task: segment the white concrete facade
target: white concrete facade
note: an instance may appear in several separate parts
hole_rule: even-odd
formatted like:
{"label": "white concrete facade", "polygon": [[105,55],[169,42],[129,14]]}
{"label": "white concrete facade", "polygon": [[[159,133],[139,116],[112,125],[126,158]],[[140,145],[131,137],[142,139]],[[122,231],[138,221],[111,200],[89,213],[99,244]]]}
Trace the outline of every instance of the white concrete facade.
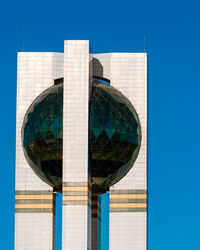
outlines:
{"label": "white concrete facade", "polygon": [[32,170],[29,166],[24,156],[21,138],[21,131],[24,118],[26,112],[29,107],[35,99],[38,96],[46,89],[54,84],[54,79],[58,78],[63,77],[63,53],[51,53],[19,52],[18,55],[17,83],[17,105],[16,138],[16,181],[15,190],[49,190],[49,186],[43,182],[34,174]]}
{"label": "white concrete facade", "polygon": [[[28,53],[24,52],[18,54],[17,83],[17,110],[16,133],[16,182],[15,184],[16,196],[15,231],[15,250],[52,250],[54,245],[53,228],[53,213],[52,208],[45,208],[48,207],[52,207],[52,204],[43,204],[42,201],[48,199],[53,201],[52,188],[41,180],[39,178],[33,171],[28,164],[23,153],[21,134],[22,125],[26,111],[39,94],[54,84],[54,79],[63,76],[63,53]],[[41,204],[34,204],[35,194],[41,200]],[[26,201],[32,199],[33,204],[28,204]]]}
{"label": "white concrete facade", "polygon": [[[79,203],[75,192],[73,195],[64,195],[64,192],[73,189],[74,193],[77,188],[84,190],[87,189],[88,175],[88,116],[89,82],[89,41],[65,41],[64,66],[64,91],[63,98],[64,96],[63,111],[63,203],[62,248],[64,250],[74,249],[73,250],[87,249],[87,232],[88,218],[87,193],[85,196],[85,200]],[[68,201],[70,197],[72,199]]]}
{"label": "white concrete facade", "polygon": [[[25,52],[18,53],[17,88],[17,114],[16,137],[16,203],[15,226],[15,250],[54,250],[53,213],[53,202],[50,210],[46,209],[45,204],[41,203],[41,206],[30,206],[25,202],[32,195],[39,195],[41,200],[48,199],[53,200],[52,188],[41,180],[30,168],[24,156],[21,138],[21,130],[24,117],[27,110],[36,97],[49,87],[55,84],[53,80],[64,77],[63,110],[63,181],[62,234],[62,250],[92,250],[88,244],[88,235],[90,230],[88,226],[88,178],[88,117],[89,85],[92,75],[104,77],[110,80],[112,86],[122,92],[134,106],[138,114],[142,130],[142,143],[138,157],[133,167],[121,181],[110,188],[111,196],[116,193],[130,195],[142,199],[141,204],[143,211],[135,203],[126,205],[135,209],[131,211],[115,211],[110,209],[109,250],[146,250],[147,219],[146,208],[147,170],[147,53],[118,53],[90,54],[88,40],[65,41],[64,48],[64,53],[43,52],[45,53]],[[17,201],[24,200],[24,204]],[[75,196],[81,196],[81,200]]]}
{"label": "white concrete facade", "polygon": [[[95,54],[94,56],[99,62],[102,68],[103,69],[99,70],[100,66],[94,67],[94,75],[98,75],[103,73],[103,77],[110,79],[111,85],[124,94],[134,106],[138,114],[140,120],[142,131],[142,139],[140,151],[137,159],[133,167],[124,178],[112,187],[110,188],[111,192],[117,190],[120,194],[120,190],[126,190],[138,192],[142,190],[146,193],[147,187],[147,53],[107,53],[105,54]],[[147,218],[146,211],[141,212],[110,212],[109,247],[110,250],[128,250],[132,249],[137,250],[146,250],[146,240],[147,230],[146,225]],[[146,195],[140,194],[140,196],[146,200]]]}

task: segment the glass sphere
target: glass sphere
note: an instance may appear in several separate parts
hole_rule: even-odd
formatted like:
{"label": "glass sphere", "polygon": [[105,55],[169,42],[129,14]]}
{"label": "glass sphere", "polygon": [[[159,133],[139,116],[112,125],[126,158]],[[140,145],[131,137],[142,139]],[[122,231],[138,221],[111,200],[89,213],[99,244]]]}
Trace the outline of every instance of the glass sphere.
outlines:
{"label": "glass sphere", "polygon": [[141,142],[141,129],[138,116],[133,106],[127,98],[120,92],[114,88],[105,84],[93,82],[89,106],[90,113],[89,143],[90,165],[90,174],[92,182],[101,189],[105,189],[116,183],[126,175],[133,165],[138,155]]}
{"label": "glass sphere", "polygon": [[36,98],[29,108],[25,116],[22,129],[22,133],[23,147],[26,159],[31,167],[38,176],[44,181],[50,185],[60,191],[62,187],[62,140],[63,136],[62,132],[63,110],[63,84],[59,84],[49,88]]}
{"label": "glass sphere", "polygon": [[[91,89],[89,104],[89,181],[103,191],[107,189],[112,185],[116,183],[126,175],[133,165],[139,152],[141,141],[141,128],[137,113],[132,105],[122,93],[112,87],[94,80]],[[26,159],[33,170],[40,178],[58,191],[62,191],[62,140],[63,136],[62,132],[63,122],[63,83],[47,88],[30,106],[25,116],[22,129],[22,135],[23,147]]]}

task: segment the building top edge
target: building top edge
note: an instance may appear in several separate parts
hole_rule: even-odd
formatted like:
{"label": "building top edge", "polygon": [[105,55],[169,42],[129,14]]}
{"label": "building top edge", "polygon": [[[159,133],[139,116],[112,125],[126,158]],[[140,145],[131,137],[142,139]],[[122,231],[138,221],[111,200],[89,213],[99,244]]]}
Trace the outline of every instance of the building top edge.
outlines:
{"label": "building top edge", "polygon": [[[130,52],[126,53],[120,52],[110,52],[108,53],[92,53],[93,56],[98,55],[102,56],[106,55],[115,56],[142,56],[147,55],[147,52]],[[65,53],[63,52],[37,52],[33,51],[35,52],[18,52],[16,53],[20,55],[23,54],[31,55],[35,54],[40,55],[38,54],[45,55],[55,55],[53,54],[60,55],[58,54],[62,55]]]}
{"label": "building top edge", "polygon": [[48,55],[61,54],[61,55],[65,53],[63,52],[37,52],[33,51],[35,52],[17,52],[17,54],[35,54],[40,55],[38,54],[44,55]]}
{"label": "building top edge", "polygon": [[64,40],[64,43],[75,44],[89,44],[89,40]]}
{"label": "building top edge", "polygon": [[121,56],[119,55],[124,56],[131,56],[129,57],[134,56],[139,56],[144,57],[142,56],[147,55],[147,52],[124,52],[126,53],[122,52],[111,52],[107,53],[93,53],[94,57],[96,55],[101,55],[99,56],[103,55],[102,56],[106,55],[115,56]]}
{"label": "building top edge", "polygon": [[29,56],[45,56],[43,57],[56,56],[54,55],[58,56],[62,56],[65,54],[62,52],[17,52],[17,56],[19,57],[22,56],[26,56],[24,57]]}

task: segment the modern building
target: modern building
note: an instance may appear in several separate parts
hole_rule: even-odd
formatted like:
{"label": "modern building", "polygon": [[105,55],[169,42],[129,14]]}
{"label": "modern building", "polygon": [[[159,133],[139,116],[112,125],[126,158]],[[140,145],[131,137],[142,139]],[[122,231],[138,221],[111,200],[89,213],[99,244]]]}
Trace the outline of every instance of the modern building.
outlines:
{"label": "modern building", "polygon": [[[15,250],[55,250],[55,220],[56,192],[62,192],[62,250],[132,250],[146,250],[147,227],[147,53],[112,53],[92,54],[88,40],[66,40],[64,44],[64,53],[46,52],[18,52],[17,87],[17,114],[16,137],[16,189],[15,222]],[[102,248],[102,216],[101,197],[105,192],[109,195],[109,246]]]}

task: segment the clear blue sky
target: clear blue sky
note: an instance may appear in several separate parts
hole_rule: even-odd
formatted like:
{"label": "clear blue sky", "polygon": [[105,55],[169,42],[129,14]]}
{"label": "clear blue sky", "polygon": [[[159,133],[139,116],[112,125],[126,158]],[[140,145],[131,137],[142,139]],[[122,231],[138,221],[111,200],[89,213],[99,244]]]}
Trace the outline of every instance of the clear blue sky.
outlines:
{"label": "clear blue sky", "polygon": [[200,1],[173,0],[163,1],[154,0],[148,1],[108,0],[94,1],[36,1],[7,1],[0,5],[0,41],[1,103],[0,108],[1,120],[0,124],[1,138],[0,148],[1,156],[1,180],[0,235],[1,249],[12,250],[14,243],[14,191],[15,147],[15,120],[17,51],[22,51],[22,42],[23,30],[25,30],[25,51],[63,51],[63,40],[72,39],[90,39],[94,52],[143,52],[143,37],[146,33],[146,45],[149,56],[149,149],[148,153],[149,161],[148,177],[149,195],[148,239],[148,250],[200,250],[199,236],[200,212],[200,156],[200,61]]}

